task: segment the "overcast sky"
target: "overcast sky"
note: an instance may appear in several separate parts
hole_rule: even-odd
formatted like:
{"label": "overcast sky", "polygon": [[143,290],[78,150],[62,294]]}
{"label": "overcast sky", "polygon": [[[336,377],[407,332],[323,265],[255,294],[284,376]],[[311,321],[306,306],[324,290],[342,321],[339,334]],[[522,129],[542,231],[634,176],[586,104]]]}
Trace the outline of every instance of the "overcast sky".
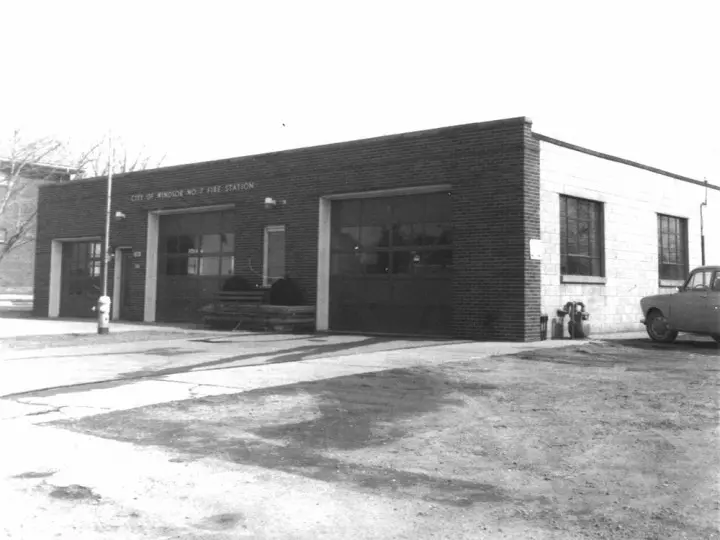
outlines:
{"label": "overcast sky", "polygon": [[710,1],[482,1],[311,1],[128,1],[104,2],[5,0],[2,4],[2,79],[0,83],[0,131],[20,126],[29,133],[72,137],[78,146],[103,135],[110,128],[133,146],[145,145],[154,155],[167,154],[165,165],[241,155],[514,116],[530,116],[536,131],[570,142],[720,184],[720,35],[717,2]]}

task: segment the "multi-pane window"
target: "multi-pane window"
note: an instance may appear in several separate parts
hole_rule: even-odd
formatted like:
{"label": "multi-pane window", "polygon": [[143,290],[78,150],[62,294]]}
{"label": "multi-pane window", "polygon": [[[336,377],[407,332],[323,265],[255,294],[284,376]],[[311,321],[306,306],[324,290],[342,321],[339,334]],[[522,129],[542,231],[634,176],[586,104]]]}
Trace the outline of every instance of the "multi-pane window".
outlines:
{"label": "multi-pane window", "polygon": [[220,234],[214,234],[189,235],[185,234],[165,237],[165,252],[166,262],[165,267],[167,275],[202,276],[209,276],[232,275],[234,270],[234,233]]}
{"label": "multi-pane window", "polygon": [[334,202],[331,266],[331,275],[353,274],[407,276],[447,276],[453,266],[451,208],[451,200],[447,192],[400,197],[360,199]]}
{"label": "multi-pane window", "polygon": [[67,271],[71,277],[77,278],[96,277],[101,276],[102,270],[102,244],[99,242],[73,242],[66,244],[65,251],[63,256]]}
{"label": "multi-pane window", "polygon": [[658,223],[659,275],[660,279],[677,280],[684,280],[688,273],[688,250],[687,219],[658,214]]}
{"label": "multi-pane window", "polygon": [[561,195],[560,200],[560,221],[561,271],[562,275],[604,276],[604,243],[603,220],[603,205],[599,202]]}

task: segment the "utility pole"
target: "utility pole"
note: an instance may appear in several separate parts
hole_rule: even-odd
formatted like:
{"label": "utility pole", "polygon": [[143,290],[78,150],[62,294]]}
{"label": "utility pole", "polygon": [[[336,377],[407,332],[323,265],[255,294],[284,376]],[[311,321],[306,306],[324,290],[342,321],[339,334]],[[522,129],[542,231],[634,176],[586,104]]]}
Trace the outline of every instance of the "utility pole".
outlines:
{"label": "utility pole", "polygon": [[108,334],[110,329],[109,327],[111,300],[108,295],[108,270],[110,258],[110,234],[112,195],[113,153],[112,134],[108,133],[108,147],[109,151],[107,183],[105,226],[102,254],[102,291],[101,296],[98,300],[97,312],[98,314],[98,323],[97,330],[98,334]]}
{"label": "utility pole", "polygon": [[701,240],[701,263],[704,267],[706,263],[705,252],[705,246],[704,223],[704,210],[707,206],[707,199],[708,183],[706,178],[704,179],[705,187],[705,200],[700,205],[700,218]]}

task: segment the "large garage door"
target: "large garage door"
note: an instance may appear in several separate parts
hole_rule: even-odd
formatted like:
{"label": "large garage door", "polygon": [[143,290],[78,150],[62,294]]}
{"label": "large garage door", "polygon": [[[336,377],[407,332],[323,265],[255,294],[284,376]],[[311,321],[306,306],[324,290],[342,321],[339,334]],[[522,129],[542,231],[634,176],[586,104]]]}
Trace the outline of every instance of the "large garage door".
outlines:
{"label": "large garage door", "polygon": [[444,193],[365,199],[333,201],[332,213],[330,301],[330,329],[338,331],[354,331],[372,333],[439,335],[450,335],[452,246],[450,194]]}
{"label": "large garage door", "polygon": [[205,303],[209,302],[227,277],[233,274],[234,262],[234,226],[233,211],[161,216],[160,223],[158,269],[157,306],[157,317],[159,321],[171,322],[188,321],[197,321],[201,318],[197,310]]}

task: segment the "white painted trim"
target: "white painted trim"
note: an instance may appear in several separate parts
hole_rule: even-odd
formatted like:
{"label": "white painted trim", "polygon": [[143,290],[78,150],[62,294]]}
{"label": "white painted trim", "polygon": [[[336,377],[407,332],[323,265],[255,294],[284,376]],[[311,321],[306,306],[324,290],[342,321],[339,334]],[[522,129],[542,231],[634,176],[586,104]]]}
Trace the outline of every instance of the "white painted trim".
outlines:
{"label": "white painted trim", "polygon": [[122,279],[123,273],[127,270],[124,266],[123,262],[122,251],[131,251],[131,246],[120,246],[115,249],[113,261],[114,261],[113,291],[112,300],[112,320],[119,320],[120,316],[120,305],[122,289]]}
{"label": "white painted trim", "polygon": [[331,235],[331,209],[332,203],[330,199],[325,197],[320,197],[319,202],[318,257],[316,308],[316,331],[327,331],[329,328],[329,295],[330,273]]}
{"label": "white painted trim", "polygon": [[447,190],[451,190],[451,184],[439,184],[435,185],[397,188],[370,191],[336,194],[323,196],[324,199],[332,200],[355,199],[373,198],[394,196],[422,194],[429,193],[434,193]]}
{"label": "white painted trim", "polygon": [[58,240],[51,240],[50,265],[49,292],[48,317],[55,318],[59,317],[61,294],[62,254],[62,242]]}
{"label": "white painted trim", "polygon": [[159,227],[160,215],[180,214],[203,213],[234,209],[236,204],[223,204],[219,205],[171,209],[161,209],[148,212],[148,223],[146,241],[145,263],[146,267],[144,304],[144,314],[143,318],[144,322],[155,322],[156,318],[157,298],[157,279],[158,257]]}
{"label": "white painted trim", "polygon": [[157,276],[158,256],[159,226],[160,211],[151,211],[148,215],[145,262],[146,271],[145,284],[144,307],[144,313],[143,318],[144,322],[155,322],[156,312]]}
{"label": "white painted trim", "polygon": [[263,286],[268,287],[268,240],[269,233],[274,232],[286,232],[286,225],[269,225],[264,228],[263,249],[263,268],[262,272]]}
{"label": "white painted trim", "polygon": [[432,193],[452,190],[452,186],[448,184],[437,184],[435,185],[408,187],[349,193],[336,194],[324,196],[319,199],[318,255],[316,317],[316,331],[329,331],[330,277],[331,233],[331,209],[333,200],[360,199]]}
{"label": "white painted trim", "polygon": [[97,236],[79,237],[57,238],[51,240],[50,259],[50,269],[48,299],[48,318],[59,318],[62,286],[62,260],[63,244],[71,242],[86,242],[101,241],[102,237]]}

